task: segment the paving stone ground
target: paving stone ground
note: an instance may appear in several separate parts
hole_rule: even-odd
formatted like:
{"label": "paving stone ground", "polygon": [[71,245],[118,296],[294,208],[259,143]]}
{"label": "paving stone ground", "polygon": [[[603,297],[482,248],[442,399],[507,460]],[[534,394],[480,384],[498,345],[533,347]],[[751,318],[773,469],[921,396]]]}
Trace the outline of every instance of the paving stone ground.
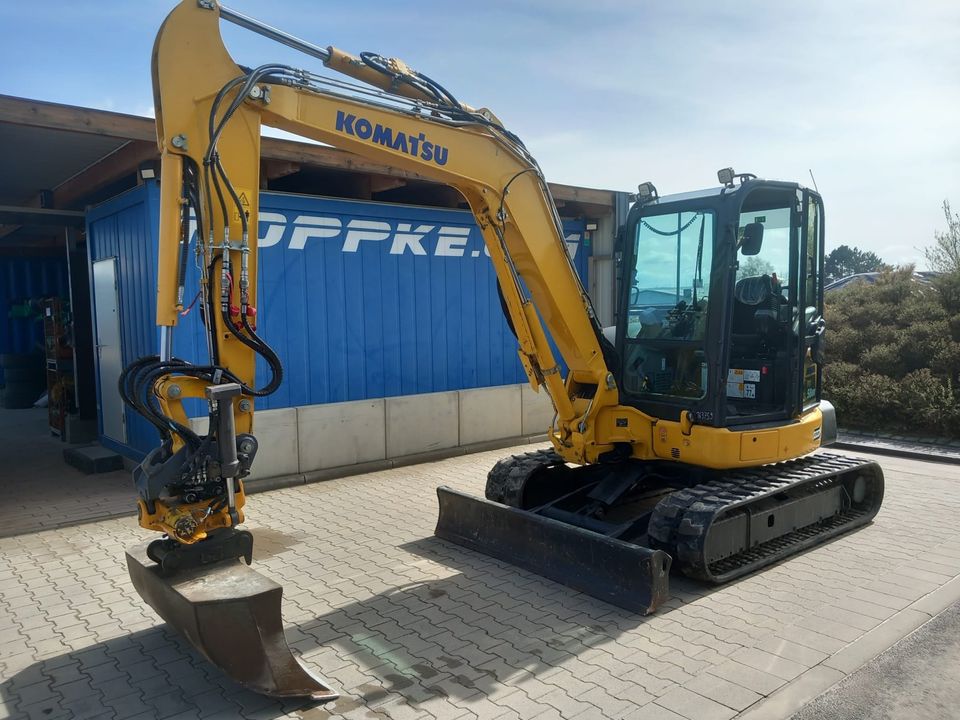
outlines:
{"label": "paving stone ground", "polygon": [[727,719],[740,713],[757,718],[785,717],[798,709],[795,698],[817,695],[939,611],[940,596],[960,585],[960,530],[955,509],[960,501],[960,467],[880,457],[887,475],[887,498],[873,525],[720,589],[672,579],[673,598],[655,615],[641,618],[516,568],[432,538],[437,509],[434,488],[441,483],[479,495],[489,466],[505,455],[534,448],[527,445],[260,494],[249,499],[249,526],[256,536],[257,568],[284,585],[284,619],[290,644],[305,663],[340,689],[343,697],[327,707],[277,701],[242,690],[209,665],[141,602],[128,581],[122,549],[149,537],[128,517],[0,539],[0,717],[67,718],[404,718]]}
{"label": "paving stone ground", "polygon": [[88,475],[66,464],[62,456],[63,450],[71,446],[50,435],[47,410],[43,408],[17,409],[0,409],[0,478],[3,494],[0,504],[0,537],[9,536],[127,514],[135,511],[135,496],[129,472],[124,471]]}
{"label": "paving stone ground", "polygon": [[848,720],[927,720],[956,718],[960,709],[960,684],[956,681],[960,665],[960,603],[954,603],[951,607],[846,678],[832,689],[805,707],[790,720],[831,720],[836,717]]}

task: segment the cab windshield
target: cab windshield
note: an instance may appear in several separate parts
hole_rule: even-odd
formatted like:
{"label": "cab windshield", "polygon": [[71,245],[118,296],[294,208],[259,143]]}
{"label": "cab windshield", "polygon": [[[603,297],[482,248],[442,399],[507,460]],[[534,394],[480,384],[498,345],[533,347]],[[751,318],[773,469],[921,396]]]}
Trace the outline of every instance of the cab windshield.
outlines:
{"label": "cab windshield", "polygon": [[741,212],[739,230],[742,235],[746,224],[758,223],[763,225],[763,241],[759,254],[747,256],[738,252],[738,261],[737,280],[754,277],[769,276],[775,287],[786,287],[790,277],[791,254],[790,250],[791,218],[791,211],[789,207],[784,207],[757,211]]}
{"label": "cab windshield", "polygon": [[707,374],[704,350],[715,228],[714,214],[708,211],[685,211],[646,216],[638,222],[634,239],[633,267],[629,269],[630,282],[626,337],[625,389],[631,393],[695,398],[706,395]]}

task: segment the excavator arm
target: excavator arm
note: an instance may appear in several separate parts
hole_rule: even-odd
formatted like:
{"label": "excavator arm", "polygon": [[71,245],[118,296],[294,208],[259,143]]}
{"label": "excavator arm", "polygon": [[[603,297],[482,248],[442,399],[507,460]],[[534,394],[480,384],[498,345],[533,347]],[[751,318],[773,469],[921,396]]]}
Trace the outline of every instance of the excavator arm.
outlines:
{"label": "excavator arm", "polygon": [[[519,343],[519,356],[532,386],[546,389],[558,413],[550,435],[559,452],[571,462],[590,462],[611,446],[597,443],[593,430],[598,411],[617,402],[616,384],[604,358],[603,339],[589,299],[566,251],[560,220],[541,170],[521,142],[492,113],[463,105],[436,83],[397,61],[366,53],[360,59],[333,48],[313,50],[329,68],[383,89],[376,90],[277,63],[247,70],[234,63],[224,47],[219,32],[220,16],[254,27],[264,27],[212,2],[185,0],[166,19],[153,48],[153,74],[159,145],[162,155],[157,323],[161,328],[161,357],[138,371],[135,385],[154,396],[141,404],[157,403],[153,414],[169,441],[140,474],[142,524],[189,543],[204,539],[210,530],[236,524],[243,501],[242,484],[227,482],[232,495],[227,505],[210,511],[210,497],[191,507],[166,503],[159,495],[171,478],[168,465],[196,467],[205,463],[190,462],[205,439],[189,432],[183,400],[197,398],[209,400],[214,472],[226,479],[237,479],[248,471],[256,445],[252,430],[255,398],[275,389],[283,375],[279,360],[256,333],[257,216],[261,124],[280,128],[456,188],[466,199],[478,223],[497,276],[505,310]],[[201,269],[201,295],[211,361],[201,370],[171,358],[169,339],[184,307],[186,266],[190,255]],[[265,388],[253,387],[256,355],[265,357],[273,378]],[[188,229],[191,214],[196,217],[197,233],[193,248]],[[565,377],[548,339],[552,338],[568,371]],[[225,437],[230,414],[236,438]]]}

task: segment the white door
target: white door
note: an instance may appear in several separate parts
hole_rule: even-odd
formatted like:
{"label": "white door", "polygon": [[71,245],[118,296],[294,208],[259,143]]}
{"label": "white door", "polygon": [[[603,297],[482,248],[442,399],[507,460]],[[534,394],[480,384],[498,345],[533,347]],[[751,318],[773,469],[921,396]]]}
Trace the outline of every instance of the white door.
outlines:
{"label": "white door", "polygon": [[124,407],[118,391],[118,380],[123,366],[118,303],[117,270],[117,258],[110,258],[93,262],[93,287],[96,321],[96,340],[100,393],[99,403],[103,426],[103,435],[119,442],[126,442],[125,418]]}

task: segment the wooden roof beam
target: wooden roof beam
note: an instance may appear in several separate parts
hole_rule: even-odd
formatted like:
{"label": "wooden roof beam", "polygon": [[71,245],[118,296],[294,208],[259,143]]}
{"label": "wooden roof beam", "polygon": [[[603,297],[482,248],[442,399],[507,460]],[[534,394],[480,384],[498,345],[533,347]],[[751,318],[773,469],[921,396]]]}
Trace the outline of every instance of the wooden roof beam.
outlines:
{"label": "wooden roof beam", "polygon": [[[37,127],[122,138],[153,144],[156,153],[156,131],[154,121],[149,118],[33,100],[0,94],[0,121]],[[348,152],[327,146],[264,136],[261,145],[262,158],[301,164],[419,180],[428,180],[418,174],[373,162]],[[550,188],[556,200],[612,209],[614,205],[614,194],[610,191],[593,189],[550,183]]]}
{"label": "wooden roof beam", "polygon": [[107,186],[133,171],[137,170],[142,163],[152,160],[159,161],[159,154],[155,143],[145,141],[135,140],[129,142],[117,150],[107,155],[77,174],[62,183],[53,190],[53,206],[60,208],[81,205],[84,198]]}
{"label": "wooden roof beam", "polygon": [[150,141],[156,144],[156,131],[154,121],[150,118],[15,97],[6,95],[0,95],[0,121],[29,126],[136,140]]}

